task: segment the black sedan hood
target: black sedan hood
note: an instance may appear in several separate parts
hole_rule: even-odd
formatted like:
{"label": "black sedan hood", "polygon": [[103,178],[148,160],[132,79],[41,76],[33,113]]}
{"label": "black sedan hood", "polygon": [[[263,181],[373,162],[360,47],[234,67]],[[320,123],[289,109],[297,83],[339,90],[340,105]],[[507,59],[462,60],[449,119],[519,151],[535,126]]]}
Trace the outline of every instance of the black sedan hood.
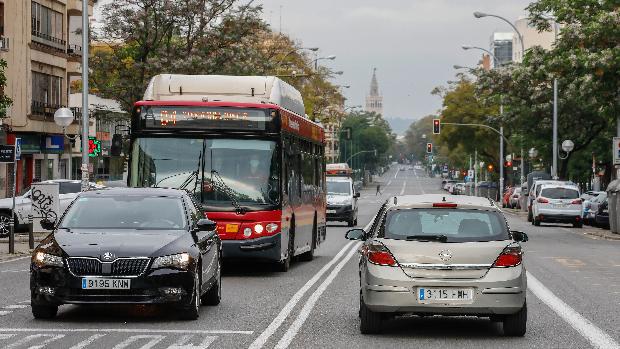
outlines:
{"label": "black sedan hood", "polygon": [[122,229],[112,229],[103,231],[91,229],[59,229],[53,234],[57,244],[69,257],[101,257],[106,253],[111,253],[114,258],[125,257],[151,257],[190,251],[180,251],[181,246],[189,247],[192,243],[180,243],[192,235],[186,230],[144,230]]}

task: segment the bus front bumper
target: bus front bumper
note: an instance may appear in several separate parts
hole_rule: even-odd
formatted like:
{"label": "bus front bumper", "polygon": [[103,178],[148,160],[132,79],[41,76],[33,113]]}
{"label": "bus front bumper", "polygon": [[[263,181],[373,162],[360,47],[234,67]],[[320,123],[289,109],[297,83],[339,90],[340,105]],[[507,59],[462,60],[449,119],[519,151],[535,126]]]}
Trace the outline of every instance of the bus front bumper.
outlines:
{"label": "bus front bumper", "polygon": [[279,232],[278,234],[254,239],[242,240],[222,240],[222,257],[229,260],[240,259],[249,259],[269,261],[281,261],[281,235]]}

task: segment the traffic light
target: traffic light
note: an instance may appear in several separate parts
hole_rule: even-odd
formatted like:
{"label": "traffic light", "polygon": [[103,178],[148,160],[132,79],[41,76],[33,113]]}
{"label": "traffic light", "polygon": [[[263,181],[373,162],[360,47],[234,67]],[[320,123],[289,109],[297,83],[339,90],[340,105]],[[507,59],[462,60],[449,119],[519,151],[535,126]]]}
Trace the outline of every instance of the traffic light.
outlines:
{"label": "traffic light", "polygon": [[440,134],[441,124],[440,119],[433,119],[433,134]]}
{"label": "traffic light", "polygon": [[111,145],[110,152],[112,156],[120,156],[122,152],[123,140],[123,139],[121,134],[113,134],[112,139]]}
{"label": "traffic light", "polygon": [[512,161],[505,161],[504,166],[507,167],[512,167]]}
{"label": "traffic light", "polygon": [[494,166],[492,164],[488,164],[487,169],[489,172],[493,172],[494,168]]}
{"label": "traffic light", "polygon": [[430,154],[432,154],[432,143],[427,143],[426,148],[426,152]]}

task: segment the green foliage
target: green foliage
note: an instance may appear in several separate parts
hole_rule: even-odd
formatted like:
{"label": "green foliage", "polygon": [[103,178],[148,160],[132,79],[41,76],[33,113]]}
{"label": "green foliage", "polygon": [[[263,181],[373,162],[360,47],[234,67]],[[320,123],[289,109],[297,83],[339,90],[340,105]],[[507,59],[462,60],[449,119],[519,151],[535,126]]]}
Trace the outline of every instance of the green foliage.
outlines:
{"label": "green foliage", "polygon": [[6,82],[5,69],[7,68],[7,64],[5,60],[0,59],[0,118],[3,118],[7,117],[6,112],[7,108],[12,104],[12,100],[7,96],[3,92],[6,86]]}
{"label": "green foliage", "polygon": [[[351,140],[347,140],[344,131],[340,135],[340,158],[344,160],[351,158],[351,156],[361,151],[369,151],[355,156],[349,163],[354,169],[360,169],[373,170],[382,165],[386,164],[388,160],[387,156],[394,142],[394,137],[388,124],[380,115],[372,112],[354,112],[347,115],[342,123],[341,130],[352,129]],[[377,156],[372,152],[376,150]]]}

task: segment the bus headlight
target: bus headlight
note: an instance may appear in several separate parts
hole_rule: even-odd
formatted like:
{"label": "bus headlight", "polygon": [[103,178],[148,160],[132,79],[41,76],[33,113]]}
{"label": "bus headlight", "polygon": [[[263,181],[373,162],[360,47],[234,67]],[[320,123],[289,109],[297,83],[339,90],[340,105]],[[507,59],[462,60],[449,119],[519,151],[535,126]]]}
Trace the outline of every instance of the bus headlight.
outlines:
{"label": "bus headlight", "polygon": [[262,224],[257,224],[254,226],[254,230],[257,234],[261,234],[264,230],[264,228]]}
{"label": "bus headlight", "polygon": [[246,238],[251,236],[252,235],[252,231],[251,228],[247,227],[246,229],[245,227],[243,234],[245,238],[246,236]]}

